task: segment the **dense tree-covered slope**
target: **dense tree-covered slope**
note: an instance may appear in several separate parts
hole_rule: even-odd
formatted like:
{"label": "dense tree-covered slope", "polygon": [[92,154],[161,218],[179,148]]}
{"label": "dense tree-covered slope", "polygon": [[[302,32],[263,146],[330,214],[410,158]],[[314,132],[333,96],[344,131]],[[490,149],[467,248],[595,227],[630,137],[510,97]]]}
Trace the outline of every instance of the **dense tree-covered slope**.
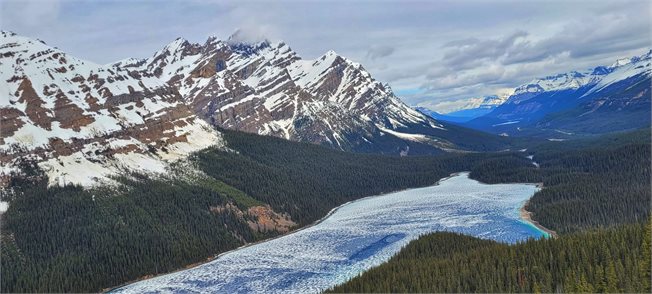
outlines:
{"label": "dense tree-covered slope", "polygon": [[390,261],[334,289],[337,292],[600,292],[650,292],[650,286],[650,208],[650,129],[566,142],[552,142],[531,145],[528,152],[541,167],[534,166],[530,160],[517,156],[486,159],[473,167],[471,176],[482,181],[493,183],[506,182],[542,182],[545,188],[533,196],[528,206],[534,218],[547,227],[562,233],[558,239],[530,241],[513,246],[447,233],[431,234],[411,243]]}
{"label": "dense tree-covered slope", "polygon": [[388,157],[366,154],[354,154],[325,149],[314,145],[302,143],[289,143],[285,140],[236,132],[226,131],[224,133],[230,147],[238,151],[238,154],[213,150],[198,153],[195,159],[207,174],[228,184],[239,188],[253,197],[271,205],[274,209],[290,213],[294,219],[303,224],[311,222],[324,215],[333,207],[348,201],[364,196],[388,192],[403,188],[429,185],[453,172],[470,169],[473,163],[485,157],[507,155],[457,154],[447,154],[434,157]]}
{"label": "dense tree-covered slope", "polygon": [[[25,179],[15,178],[11,189],[5,191],[3,198],[10,201],[9,209],[2,215],[1,246],[2,292],[94,292],[148,275],[171,271],[249,242],[260,240],[312,222],[322,217],[331,209],[347,201],[362,197],[406,188],[430,185],[453,172],[470,169],[474,162],[488,155],[475,154],[428,157],[395,157],[347,153],[305,143],[296,143],[276,138],[226,131],[224,136],[233,152],[206,150],[191,157],[190,163],[177,166],[171,175],[161,178],[135,174],[116,179],[122,186],[109,186],[86,189],[76,186],[47,188],[47,180],[35,167],[27,165],[24,169],[33,172]],[[192,172],[192,164],[204,172]]]}
{"label": "dense tree-covered slope", "polygon": [[533,146],[527,151],[540,167],[535,167],[527,160],[520,158],[499,158],[488,160],[473,168],[471,176],[481,181],[489,183],[510,182],[542,182],[545,188],[533,196],[528,206],[535,219],[545,226],[562,233],[589,228],[609,226],[615,224],[642,221],[650,215],[651,184],[650,179],[650,129],[644,129],[639,131],[596,138],[564,142],[549,142]]}
{"label": "dense tree-covered slope", "polygon": [[453,233],[440,232],[426,235],[408,245],[388,262],[365,273],[340,286],[335,287],[332,292],[356,293],[361,292],[424,292],[429,293],[474,292],[505,293],[510,292],[541,293],[563,292],[568,293],[621,292],[650,292],[650,225],[633,224],[609,229],[601,229],[561,236],[556,239],[532,240],[512,246]]}
{"label": "dense tree-covered slope", "polygon": [[[573,150],[586,145],[595,146],[596,142],[566,142],[561,145],[550,143],[535,146],[530,150],[541,165],[540,170],[533,166],[523,153],[451,154],[426,157],[395,157],[341,152],[311,144],[290,142],[280,139],[228,131],[224,131],[224,137],[232,151],[206,150],[192,156],[187,164],[178,164],[169,176],[156,178],[136,174],[117,178],[121,186],[84,189],[74,186],[46,188],[47,179],[36,169],[26,165],[29,177],[13,179],[12,187],[1,196],[12,204],[2,216],[1,245],[2,292],[80,292],[97,291],[148,275],[171,271],[249,242],[276,235],[315,221],[339,204],[365,196],[406,188],[430,185],[440,178],[457,171],[472,170],[475,177],[488,182],[515,181],[543,181],[547,187],[532,200],[531,209],[544,224],[561,232],[611,224],[609,220],[616,215],[617,222],[633,222],[646,217],[650,199],[642,194],[610,200],[608,193],[601,194],[600,203],[587,196],[594,192],[581,193],[594,179],[615,185],[603,185],[598,187],[641,193],[644,183],[639,182],[650,170],[643,168],[649,161],[649,144],[641,143],[646,137],[645,133],[603,139],[605,150]],[[576,197],[568,201],[568,190]],[[619,172],[623,175],[611,175],[608,171]],[[610,176],[622,180],[609,182]],[[550,188],[559,193],[546,194]],[[640,185],[625,188],[633,182]]]}

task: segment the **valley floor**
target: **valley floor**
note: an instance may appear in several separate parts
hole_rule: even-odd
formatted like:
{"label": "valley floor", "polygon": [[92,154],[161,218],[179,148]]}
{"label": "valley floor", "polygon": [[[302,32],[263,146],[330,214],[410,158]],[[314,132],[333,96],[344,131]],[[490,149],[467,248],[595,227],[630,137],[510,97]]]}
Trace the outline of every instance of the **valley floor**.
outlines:
{"label": "valley floor", "polygon": [[651,247],[652,224],[649,217],[650,195],[650,133],[648,129],[634,132],[560,143],[552,142],[530,147],[528,159],[535,158],[540,165],[536,168],[531,168],[531,162],[521,162],[508,158],[489,160],[475,167],[471,175],[486,182],[542,182],[547,187],[536,194],[521,210],[522,217],[532,219],[559,233],[556,238],[530,240],[513,246],[451,233],[432,233],[412,242],[388,262],[330,290],[334,292],[511,292],[554,292],[587,293],[602,292],[649,293],[652,276]]}
{"label": "valley floor", "polygon": [[[311,145],[235,132],[224,132],[229,148],[239,151],[207,150],[194,155],[190,160],[203,175],[189,179],[172,177],[159,179],[136,174],[117,179],[123,186],[88,189],[72,186],[47,188],[47,179],[39,176],[38,169],[26,167],[29,177],[13,179],[11,194],[2,195],[2,200],[11,203],[2,217],[0,240],[1,244],[2,292],[94,292],[145,276],[170,272],[249,243],[280,235],[282,227],[260,228],[257,216],[249,213],[252,208],[266,207],[271,212],[302,227],[313,223],[341,204],[367,196],[414,187],[428,186],[456,171],[471,170],[470,178],[486,183],[543,183],[546,187],[531,198],[526,208],[541,225],[558,233],[560,241],[565,235],[622,224],[635,223],[648,219],[650,200],[650,145],[649,131],[583,141],[553,142],[528,147],[527,152],[476,153],[404,158],[339,152]],[[583,251],[582,246],[576,246],[573,253],[589,261],[602,256],[593,251]],[[395,244],[399,236],[395,232],[372,238]],[[628,260],[638,260],[632,250],[622,261],[623,268],[631,268]],[[509,213],[519,219],[519,210],[526,199],[522,199]],[[446,205],[422,214],[446,211]],[[541,165],[537,169],[526,156],[531,156]],[[480,229],[475,232],[465,232],[476,235],[488,231]],[[543,271],[542,276],[553,275],[554,271]],[[638,289],[623,284],[620,289]],[[315,226],[298,233],[309,233]],[[583,285],[580,275],[576,282]],[[613,264],[618,272],[621,266]],[[232,264],[244,262],[237,259]]]}

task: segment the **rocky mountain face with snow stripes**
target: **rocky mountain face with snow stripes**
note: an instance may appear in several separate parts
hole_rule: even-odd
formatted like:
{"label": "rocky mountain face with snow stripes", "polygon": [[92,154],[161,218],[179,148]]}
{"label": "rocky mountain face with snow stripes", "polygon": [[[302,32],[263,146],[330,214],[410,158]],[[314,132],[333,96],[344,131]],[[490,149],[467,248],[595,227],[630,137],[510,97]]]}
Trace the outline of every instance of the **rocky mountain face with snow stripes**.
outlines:
{"label": "rocky mountain face with snow stripes", "polygon": [[437,128],[441,126],[412,109],[399,100],[388,87],[377,81],[360,65],[330,51],[315,60],[303,60],[285,43],[271,43],[267,41],[256,43],[242,43],[235,34],[225,42],[211,36],[204,44],[193,44],[179,38],[148,59],[121,61],[112,66],[143,75],[152,74],[158,79],[179,90],[180,94],[199,116],[219,127],[326,145],[345,150],[355,150],[358,145],[380,135],[380,128],[394,129],[398,127],[419,124]]}
{"label": "rocky mountain face with snow stripes", "polygon": [[130,71],[114,66],[105,66],[78,59],[39,41],[19,36],[9,32],[1,32],[0,53],[0,150],[0,177],[5,185],[11,178],[12,173],[20,172],[21,165],[30,162],[37,163],[49,176],[51,184],[77,183],[89,185],[125,170],[153,171],[160,172],[164,171],[168,162],[181,158],[198,149],[222,144],[219,133],[196,115],[176,89],[152,74]]}
{"label": "rocky mountain face with snow stripes", "polygon": [[443,149],[469,149],[463,130],[451,129],[408,107],[395,96],[389,87],[377,81],[360,65],[330,51],[315,60],[303,60],[284,43],[259,42],[251,43],[239,42],[237,34],[225,41],[212,37],[203,44],[194,44],[179,38],[146,59],[127,59],[107,65],[101,65],[79,59],[39,41],[2,31],[0,46],[0,177],[5,185],[25,162],[37,163],[48,174],[52,184],[80,183],[87,186],[128,170],[163,172],[170,163],[200,149],[224,143],[215,127],[242,131],[325,145],[344,150],[398,154],[439,152]]}

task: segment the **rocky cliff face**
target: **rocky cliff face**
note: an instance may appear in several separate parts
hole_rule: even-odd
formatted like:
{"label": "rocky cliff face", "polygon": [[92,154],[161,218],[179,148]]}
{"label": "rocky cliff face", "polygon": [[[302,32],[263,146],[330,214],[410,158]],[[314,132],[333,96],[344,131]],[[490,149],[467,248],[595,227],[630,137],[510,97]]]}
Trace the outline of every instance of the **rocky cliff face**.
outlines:
{"label": "rocky cliff face", "polygon": [[75,58],[42,42],[2,31],[0,46],[0,123],[0,176],[6,183],[12,173],[20,172],[20,161],[28,160],[34,162],[47,172],[52,184],[79,183],[87,185],[131,169],[160,172],[171,162],[210,145],[224,145],[214,126],[324,145],[343,150],[400,154],[440,152],[444,150],[473,148],[466,145],[458,144],[465,136],[408,107],[395,96],[390,88],[375,80],[362,66],[331,51],[314,60],[304,60],[284,43],[258,42],[245,44],[236,34],[224,42],[212,36],[202,44],[194,44],[179,38],[146,59],[127,59],[107,65],[101,65]]}
{"label": "rocky cliff face", "polygon": [[315,60],[303,60],[285,43],[272,43],[265,41],[254,43],[239,42],[236,35],[225,42],[211,36],[204,44],[193,44],[179,38],[147,59],[115,63],[115,68],[129,68],[143,75],[153,74],[161,80],[176,88],[197,114],[216,126],[295,140],[322,144],[345,150],[350,150],[380,134],[380,128],[396,128],[416,124],[425,125],[435,128],[441,127],[436,122],[413,110],[399,100],[390,89],[374,79],[362,66],[330,51]]}
{"label": "rocky cliff face", "polygon": [[118,67],[99,65],[72,57],[39,41],[29,39],[7,32],[2,32],[0,46],[0,82],[2,93],[0,97],[0,177],[5,184],[13,173],[20,173],[20,162],[27,160],[36,162],[49,176],[51,184],[61,184],[74,183],[91,185],[97,181],[118,174],[123,170],[164,171],[168,162],[185,156],[190,152],[216,144],[222,144],[219,134],[195,114],[175,88],[160,80],[153,74],[142,73]]}

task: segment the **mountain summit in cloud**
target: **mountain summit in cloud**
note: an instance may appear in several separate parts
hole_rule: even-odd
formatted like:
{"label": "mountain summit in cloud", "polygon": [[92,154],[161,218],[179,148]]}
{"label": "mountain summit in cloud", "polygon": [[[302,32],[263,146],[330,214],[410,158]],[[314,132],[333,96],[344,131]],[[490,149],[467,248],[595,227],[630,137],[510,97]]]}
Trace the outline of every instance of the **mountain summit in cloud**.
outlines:
{"label": "mountain summit in cloud", "polygon": [[267,43],[271,43],[262,31],[237,29],[228,37],[226,42],[229,44],[250,44]]}

